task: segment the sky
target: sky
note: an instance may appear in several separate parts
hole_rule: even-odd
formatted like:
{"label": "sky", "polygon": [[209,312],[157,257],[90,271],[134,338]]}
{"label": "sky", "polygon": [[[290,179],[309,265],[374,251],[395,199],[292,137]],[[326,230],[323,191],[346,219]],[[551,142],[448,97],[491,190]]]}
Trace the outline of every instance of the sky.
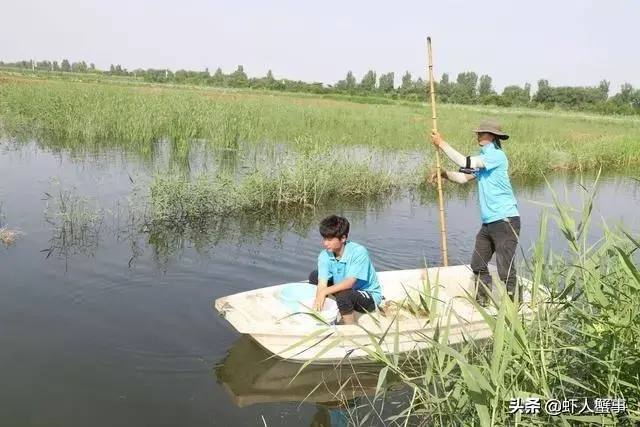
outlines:
{"label": "sky", "polygon": [[284,0],[180,0],[56,0],[0,0],[0,60],[7,62],[22,60],[62,60],[94,62],[99,69],[108,69],[110,64],[120,64],[127,69],[158,68],[202,70],[208,68],[213,73],[218,66],[226,73],[233,72],[240,63],[250,77],[264,76],[272,68],[275,77],[332,84],[345,77],[348,70],[352,70],[358,80],[371,68],[379,74],[394,71],[396,86],[406,70],[414,76],[428,79],[426,37],[431,36],[436,80],[446,71],[454,81],[459,72],[471,71],[492,76],[495,90],[501,91],[506,85],[530,83],[535,92],[539,78],[547,79],[552,86],[596,86],[603,78],[610,81],[610,93],[615,93],[625,81],[640,88],[640,24],[640,0],[541,0],[530,2],[508,0],[454,1],[325,0],[320,2]]}

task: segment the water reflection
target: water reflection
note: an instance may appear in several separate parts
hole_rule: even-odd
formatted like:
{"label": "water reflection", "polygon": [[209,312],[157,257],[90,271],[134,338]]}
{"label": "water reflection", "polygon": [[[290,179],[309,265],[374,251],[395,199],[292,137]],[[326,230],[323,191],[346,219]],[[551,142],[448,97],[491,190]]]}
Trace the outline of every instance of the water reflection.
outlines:
{"label": "water reflection", "polygon": [[71,139],[65,134],[61,135],[42,129],[25,128],[0,130],[0,137],[11,141],[16,146],[35,144],[40,150],[81,160],[88,157],[96,161],[117,153],[125,154],[150,167],[155,170],[169,170],[173,173],[187,177],[203,172],[213,172],[241,177],[247,171],[256,169],[269,170],[282,168],[282,162],[288,163],[302,157],[327,156],[331,158],[348,159],[356,163],[363,162],[369,164],[372,169],[384,169],[396,174],[410,175],[418,170],[430,156],[429,151],[411,151],[380,149],[367,146],[348,146],[320,144],[313,138],[303,141],[252,141],[242,140],[230,147],[217,145],[214,141],[190,138],[174,139],[166,137],[159,138],[150,143],[120,142],[106,138],[93,140]]}
{"label": "water reflection", "polygon": [[[228,215],[209,215],[182,221],[173,221],[155,217],[147,202],[139,197],[126,203],[118,203],[118,208],[112,212],[103,211],[103,216],[95,217],[81,202],[85,200],[67,192],[61,192],[59,196],[51,199],[56,201],[55,209],[48,209],[44,219],[52,224],[51,246],[47,251],[48,256],[54,252],[67,258],[80,254],[91,254],[97,247],[99,240],[109,233],[118,241],[130,241],[132,254],[128,264],[130,268],[143,253],[145,247],[149,250],[155,263],[163,270],[172,262],[180,259],[185,250],[195,250],[201,257],[209,257],[211,249],[224,243],[238,246],[259,244],[269,239],[278,248],[282,248],[286,237],[292,235],[306,238],[311,230],[317,229],[319,219],[324,214],[349,212],[349,219],[355,225],[365,223],[366,219],[380,215],[393,203],[394,198],[384,198],[373,200],[358,200],[342,203],[334,201],[321,206],[304,206],[274,207],[257,211],[243,211]],[[65,211],[70,206],[75,208],[70,216]],[[51,217],[65,219],[56,223],[51,221]],[[102,221],[114,224],[109,227],[103,225]],[[90,222],[99,218],[101,223]]]}
{"label": "water reflection", "polygon": [[[368,418],[383,424],[376,392],[381,365],[370,363],[364,364],[310,365],[301,370],[303,365],[274,357],[247,335],[243,335],[237,342],[214,372],[217,382],[222,384],[233,403],[239,407],[270,403],[314,403],[317,409],[310,426],[342,426],[353,425],[353,420]],[[402,390],[402,384],[397,376],[390,373],[387,377],[387,387],[391,393]]]}
{"label": "water reflection", "polygon": [[353,201],[344,203],[334,202],[318,207],[304,206],[275,207],[258,211],[244,211],[229,215],[209,215],[182,221],[174,221],[156,218],[147,200],[137,194],[123,202],[118,200],[114,210],[104,209],[97,201],[81,195],[74,186],[67,188],[57,180],[53,180],[55,187],[44,193],[43,198],[46,204],[43,221],[50,226],[50,236],[47,248],[41,250],[47,257],[56,256],[68,261],[76,255],[93,256],[104,238],[112,237],[118,242],[129,241],[131,246],[130,269],[143,253],[145,247],[150,251],[156,264],[164,269],[174,260],[179,260],[186,249],[193,249],[201,256],[208,257],[210,249],[221,244],[247,245],[259,243],[269,238],[273,240],[276,247],[282,247],[285,237],[291,234],[304,238],[317,226],[319,217],[325,213],[341,213],[349,210],[351,223],[356,224],[365,222],[366,218],[380,214],[393,202],[392,198]]}
{"label": "water reflection", "polygon": [[[135,189],[126,198],[129,202],[116,201],[117,209],[110,211],[99,206],[96,201],[87,199],[57,183],[58,187],[45,193],[45,221],[52,226],[48,248],[43,250],[47,258],[54,254],[67,260],[77,255],[93,255],[107,234],[113,235],[117,241],[130,241],[131,252],[128,268],[132,268],[147,249],[160,269],[166,270],[167,266],[180,259],[186,250],[193,250],[202,257],[209,257],[212,249],[222,244],[229,244],[238,246],[259,244],[268,240],[281,249],[287,236],[297,236],[303,239],[316,230],[322,216],[335,213],[347,215],[351,223],[357,228],[380,216],[389,216],[389,209],[399,204],[426,207],[427,211],[437,204],[437,191],[434,185],[424,184],[415,189],[367,200],[334,200],[318,206],[296,206],[264,208],[258,211],[244,210],[230,214],[193,217],[180,221],[157,218],[149,205],[149,201]],[[460,212],[477,220],[475,201],[476,186],[446,186],[445,192],[449,236],[455,240],[460,224],[448,219]],[[551,202],[546,184],[542,186],[535,181],[524,181],[516,185],[522,213],[532,220],[531,213],[536,211],[527,204],[530,199]],[[615,198],[619,189],[632,195],[629,200],[620,199],[617,203],[631,203],[639,187],[634,179],[604,179],[606,181],[603,198]],[[561,199],[565,189],[571,189],[567,197],[577,200],[578,196],[591,188],[592,182],[581,184],[579,175],[573,175],[553,184]],[[448,207],[451,202],[463,205],[467,208]],[[424,220],[433,224],[438,218],[430,217]],[[105,226],[108,221],[114,223],[112,227]],[[229,160],[233,164],[233,154]]]}
{"label": "water reflection", "polygon": [[[377,378],[377,368],[362,372],[342,390],[336,385],[346,381],[357,367],[309,367],[295,382],[288,384],[299,368],[268,358],[241,339],[214,373],[220,384],[213,388],[209,368],[181,377],[179,381],[156,368],[154,354],[163,354],[182,367],[178,354],[223,356],[238,336],[217,319],[210,302],[220,296],[307,277],[321,248],[317,228],[319,218],[330,213],[345,214],[353,225],[353,238],[368,247],[379,270],[419,267],[425,260],[439,262],[440,244],[436,188],[427,184],[398,198],[357,202],[334,201],[323,206],[230,214],[178,223],[165,222],[153,217],[128,176],[144,189],[142,178],[172,162],[172,153],[154,149],[132,161],[121,152],[79,150],[72,156],[64,149],[55,154],[32,145],[19,147],[0,143],[3,177],[0,188],[3,224],[23,230],[26,236],[2,254],[5,265],[0,304],[6,320],[2,338],[11,337],[7,362],[16,369],[6,370],[8,420],[3,413],[0,423],[20,425],[34,413],[24,410],[24,402],[60,408],[59,425],[83,425],[99,411],[111,416],[103,422],[141,424],[135,416],[158,419],[161,424],[185,424],[184,413],[194,417],[186,424],[262,425],[259,411],[264,413],[269,425],[275,425],[290,405],[269,404],[258,400],[299,402],[306,408],[304,425],[340,425],[345,419],[361,421],[369,414],[366,424],[382,425],[369,404]],[[446,186],[445,205],[451,263],[468,262],[479,220],[474,186]],[[281,157],[279,149],[256,147],[257,152],[230,151],[224,155],[208,148],[191,147],[189,168],[191,172],[211,167],[231,176],[257,164],[267,166]],[[593,214],[610,220],[632,219],[638,204],[639,183],[620,172],[624,176],[615,179],[604,177]],[[552,201],[544,181],[527,185],[513,181],[524,214],[522,247],[526,252],[539,232],[539,211],[526,200]],[[551,182],[562,199],[566,185],[576,208],[580,206],[579,174],[565,174]],[[77,257],[77,269],[61,278],[57,266],[36,261],[45,257],[38,251],[47,246],[51,259]],[[43,217],[44,192],[65,201],[67,217],[79,219],[71,222],[61,219],[59,203],[50,201],[49,214]],[[78,191],[58,195],[46,180],[59,174],[63,190],[77,184]],[[554,250],[567,244],[558,230],[546,245]],[[85,413],[82,418],[63,405],[81,399]],[[129,394],[131,400],[106,403],[105,389],[117,396]],[[82,381],[59,380],[67,371],[82,374]],[[400,412],[385,402],[383,420]],[[121,349],[140,348],[134,357],[121,358]],[[218,405],[228,395],[240,405]],[[84,221],[98,211],[102,222]],[[64,384],[68,394],[47,387]],[[173,263],[168,274],[153,274]],[[90,205],[78,201],[89,194]],[[197,253],[210,259],[198,263]],[[125,374],[114,376],[112,367]],[[603,233],[594,227],[596,238]],[[33,363],[13,363],[14,359]]]}

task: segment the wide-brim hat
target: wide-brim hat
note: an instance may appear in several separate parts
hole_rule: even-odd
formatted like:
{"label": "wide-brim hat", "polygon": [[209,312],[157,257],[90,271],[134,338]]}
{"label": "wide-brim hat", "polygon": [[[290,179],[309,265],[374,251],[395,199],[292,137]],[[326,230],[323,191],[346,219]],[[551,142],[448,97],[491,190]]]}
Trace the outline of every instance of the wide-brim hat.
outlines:
{"label": "wide-brim hat", "polygon": [[484,120],[479,123],[478,127],[472,130],[476,133],[484,132],[491,133],[497,136],[500,140],[505,140],[509,139],[509,135],[503,131],[500,125],[497,121],[493,120]]}

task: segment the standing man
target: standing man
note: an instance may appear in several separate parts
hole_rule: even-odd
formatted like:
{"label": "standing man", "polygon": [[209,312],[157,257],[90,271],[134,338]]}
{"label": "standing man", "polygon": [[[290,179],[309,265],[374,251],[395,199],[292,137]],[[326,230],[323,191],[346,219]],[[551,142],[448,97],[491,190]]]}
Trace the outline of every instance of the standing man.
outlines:
{"label": "standing man", "polygon": [[[490,290],[492,286],[492,279],[488,269],[488,263],[495,252],[499,277],[506,286],[510,298],[514,300],[516,285],[516,273],[515,258],[520,232],[520,216],[508,173],[508,160],[501,146],[501,140],[507,140],[509,135],[503,132],[499,123],[493,120],[484,120],[474,131],[477,136],[477,142],[481,148],[478,156],[463,156],[448,144],[435,129],[431,135],[433,144],[441,149],[460,168],[458,172],[441,169],[441,177],[455,183],[464,184],[474,179],[478,180],[478,195],[482,225],[476,237],[475,246],[470,265],[475,276],[476,288],[476,300],[482,305],[486,307],[488,296],[483,283]],[[433,169],[429,180],[433,182],[437,176],[437,170]],[[522,297],[522,290],[518,291],[518,302]]]}

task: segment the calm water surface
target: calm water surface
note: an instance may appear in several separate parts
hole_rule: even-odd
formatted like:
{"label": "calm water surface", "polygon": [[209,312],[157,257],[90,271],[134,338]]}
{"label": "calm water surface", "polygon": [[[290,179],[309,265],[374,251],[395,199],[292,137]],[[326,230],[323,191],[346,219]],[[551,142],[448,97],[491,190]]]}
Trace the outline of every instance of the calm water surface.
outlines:
{"label": "calm water surface", "polygon": [[[119,152],[84,157],[53,153],[30,144],[18,147],[5,140],[0,145],[0,197],[3,225],[24,232],[14,246],[0,250],[0,426],[237,426],[278,426],[345,425],[345,415],[328,394],[317,390],[306,403],[300,403],[322,378],[330,384],[341,379],[325,368],[314,368],[288,389],[284,387],[298,366],[281,362],[259,363],[266,355],[226,323],[213,308],[214,299],[228,294],[306,278],[321,247],[317,229],[318,220],[336,210],[320,209],[307,216],[289,231],[267,229],[258,237],[239,228],[201,250],[170,230],[153,235],[147,230],[131,229],[118,213],[132,190],[131,176],[137,182],[149,174],[151,166]],[[367,246],[378,270],[412,268],[441,261],[438,204],[407,197],[382,206],[338,209],[352,221],[352,239]],[[53,195],[59,187],[49,179],[58,177],[61,187],[92,198],[99,207],[108,210],[103,228],[84,242],[63,242],[45,216],[46,192]],[[600,217],[613,224],[623,221],[628,229],[639,230],[632,217],[640,199],[637,182],[627,177],[603,178],[594,213],[594,238],[601,233]],[[446,200],[449,264],[468,263],[479,223],[475,192]],[[517,189],[522,217],[522,247],[526,253],[538,235],[541,208],[532,201],[551,202],[551,196],[545,185]],[[566,186],[570,200],[578,207],[581,189],[576,179],[558,179],[552,184],[563,199]],[[358,372],[365,388],[375,387],[377,378],[374,366]],[[549,244],[560,252],[565,249],[560,233],[551,226]],[[351,402],[354,407],[367,402],[362,395]],[[383,417],[392,414],[395,408],[386,405]],[[382,425],[372,417],[366,423]]]}

